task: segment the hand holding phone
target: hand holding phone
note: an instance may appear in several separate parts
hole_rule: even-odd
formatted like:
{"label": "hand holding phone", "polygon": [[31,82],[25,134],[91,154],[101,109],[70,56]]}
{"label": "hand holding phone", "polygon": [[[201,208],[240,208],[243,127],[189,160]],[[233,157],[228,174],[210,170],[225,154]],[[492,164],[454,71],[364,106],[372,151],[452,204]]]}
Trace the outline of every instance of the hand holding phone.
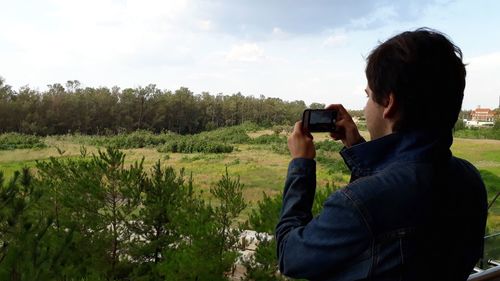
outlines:
{"label": "hand holding phone", "polygon": [[340,104],[330,104],[326,109],[334,110],[337,111],[336,124],[336,129],[334,132],[330,132],[330,136],[335,140],[341,140],[344,145],[348,148],[356,144],[360,143],[365,142],[364,138],[360,134],[358,129],[352,118],[345,108]]}
{"label": "hand holding phone", "polygon": [[333,109],[307,109],[303,112],[302,123],[303,129],[307,132],[334,132],[336,129],[336,124],[335,126],[337,115],[337,111]]}

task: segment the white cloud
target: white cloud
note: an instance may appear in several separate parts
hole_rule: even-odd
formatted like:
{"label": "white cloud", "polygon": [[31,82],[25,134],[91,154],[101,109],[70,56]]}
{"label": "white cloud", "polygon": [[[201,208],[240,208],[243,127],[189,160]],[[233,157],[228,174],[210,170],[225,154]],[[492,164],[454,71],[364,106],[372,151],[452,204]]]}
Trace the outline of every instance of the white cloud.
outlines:
{"label": "white cloud", "polygon": [[243,43],[232,47],[232,49],[227,53],[226,58],[227,60],[231,61],[254,62],[260,60],[265,59],[264,50],[255,43]]}
{"label": "white cloud", "polygon": [[471,58],[465,61],[467,64],[467,83],[464,98],[463,109],[472,109],[479,105],[485,107],[496,108],[498,105],[498,101],[500,94],[500,80],[497,78],[500,77],[500,51]]}
{"label": "white cloud", "polygon": [[398,14],[394,6],[381,6],[368,15],[367,16],[351,20],[350,23],[353,28],[366,28],[371,25],[379,21],[386,22],[390,21],[392,19],[396,18]]}
{"label": "white cloud", "polygon": [[327,38],[323,43],[323,47],[335,47],[344,45],[347,41],[347,36],[344,34],[335,34],[337,35],[332,35]]}
{"label": "white cloud", "polygon": [[280,28],[278,27],[274,27],[272,30],[272,38],[275,39],[288,39],[290,36],[290,34],[284,31]]}
{"label": "white cloud", "polygon": [[200,29],[204,31],[208,31],[212,30],[213,26],[212,22],[209,20],[200,20],[199,22],[198,20],[198,25]]}
{"label": "white cloud", "polygon": [[274,35],[279,35],[277,36],[284,34],[286,34],[278,27],[274,27],[272,32],[273,32]]}
{"label": "white cloud", "polygon": [[500,52],[492,52],[494,53],[489,53],[481,56],[473,57],[467,61],[466,62],[469,66],[467,67],[474,69],[478,68],[484,70],[498,70],[500,66]]}

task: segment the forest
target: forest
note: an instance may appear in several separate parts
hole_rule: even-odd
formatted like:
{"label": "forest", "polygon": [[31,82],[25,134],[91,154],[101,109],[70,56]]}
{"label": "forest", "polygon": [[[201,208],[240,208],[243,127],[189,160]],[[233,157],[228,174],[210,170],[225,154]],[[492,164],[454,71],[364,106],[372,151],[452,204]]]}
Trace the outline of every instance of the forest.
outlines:
{"label": "forest", "polygon": [[[191,134],[226,126],[231,126],[249,122],[264,126],[268,126],[295,122],[307,105],[302,101],[294,101],[290,102],[275,98],[244,96],[240,93],[229,95],[218,94],[212,95],[206,92],[196,95],[187,88],[183,88],[173,91],[159,89],[153,84],[143,87],[121,89],[116,86],[110,89],[105,87],[93,88],[89,87],[81,88],[78,81],[68,81],[65,85],[57,84],[48,85],[48,90],[43,92],[24,86],[15,92],[0,76],[0,132],[16,132],[28,134],[45,135],[76,133],[95,135],[112,134],[142,130],[156,132],[169,131],[182,134]],[[315,104],[309,106],[315,108],[323,108],[324,104]]]}

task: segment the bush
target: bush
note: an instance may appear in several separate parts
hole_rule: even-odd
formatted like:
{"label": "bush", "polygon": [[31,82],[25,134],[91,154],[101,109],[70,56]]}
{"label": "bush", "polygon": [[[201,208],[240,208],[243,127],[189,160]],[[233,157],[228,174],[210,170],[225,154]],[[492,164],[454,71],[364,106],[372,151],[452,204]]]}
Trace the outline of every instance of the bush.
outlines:
{"label": "bush", "polygon": [[275,134],[271,135],[266,134],[257,137],[251,140],[252,145],[253,144],[260,145],[267,145],[263,148],[258,146],[255,147],[258,149],[267,149],[278,154],[288,154],[289,152],[287,142],[287,137]]}
{"label": "bush", "polygon": [[500,129],[492,128],[470,128],[472,129],[467,129],[459,130],[454,132],[454,136],[460,138],[484,139],[491,139],[500,140]]}
{"label": "bush", "polygon": [[316,161],[320,164],[325,166],[329,175],[331,175],[337,173],[349,174],[351,172],[350,171],[342,159],[335,158],[331,156],[324,153],[317,153]]}
{"label": "bush", "polygon": [[169,132],[160,134],[155,134],[149,131],[142,130],[138,130],[131,133],[125,134],[120,134],[112,136],[98,136],[90,138],[90,144],[93,145],[107,147],[113,147],[119,149],[144,148],[142,147],[153,147],[164,144],[169,141],[177,139],[179,136],[175,134]]}
{"label": "bush", "polygon": [[[125,149],[149,147],[159,147],[158,152],[189,153],[194,153],[198,152],[203,153],[229,153],[233,151],[234,147],[230,145],[225,144],[221,141],[216,141],[214,136],[222,133],[212,133],[211,137],[202,134],[196,135],[179,135],[169,132],[167,133],[157,134],[147,131],[136,131],[128,134],[121,134],[113,136],[92,137],[87,140],[90,144],[100,146],[107,146],[119,149]],[[234,133],[231,138],[234,138]]]}
{"label": "bush", "polygon": [[234,144],[242,144],[249,143],[251,139],[246,132],[250,130],[250,125],[240,126],[227,127],[201,133],[196,135],[198,138],[203,139],[210,141],[225,143]]}
{"label": "bush", "polygon": [[273,196],[270,196],[263,192],[263,199],[257,202],[257,209],[253,209],[250,215],[248,220],[249,228],[258,232],[264,232],[270,234],[274,234],[274,230],[279,219],[279,215],[281,210],[282,204],[282,196],[281,194]]}
{"label": "bush", "polygon": [[197,153],[195,152],[204,153],[229,153],[233,151],[234,147],[230,145],[226,145],[221,143],[213,142],[208,141],[193,137],[183,137],[182,139],[176,140],[171,141],[166,144],[158,149],[159,152],[187,153]]}
{"label": "bush", "polygon": [[466,129],[464,120],[458,119],[455,124],[454,127],[454,131],[458,131],[461,130]]}
{"label": "bush", "polygon": [[38,148],[42,148],[46,147],[45,143],[41,139],[40,137],[32,135],[28,135],[16,133],[6,133],[0,135],[0,150],[12,150],[19,149]]}
{"label": "bush", "polygon": [[227,280],[225,275],[230,271],[238,256],[236,251],[240,233],[238,226],[233,225],[234,220],[246,206],[242,193],[243,185],[239,183],[239,178],[235,179],[231,178],[226,169],[226,174],[210,189],[210,193],[218,202],[214,207],[201,204],[195,204],[186,210],[182,224],[184,229],[183,234],[187,238],[177,242],[175,249],[171,249],[160,266],[160,270],[165,276],[164,280],[205,280],[210,281]]}
{"label": "bush", "polygon": [[322,140],[324,141],[315,142],[315,146],[316,150],[320,150],[332,152],[339,152],[344,146],[341,142],[329,140]]}
{"label": "bush", "polygon": [[287,139],[285,136],[281,136],[277,134],[270,135],[266,134],[257,137],[252,140],[252,143],[255,144],[287,144]]}

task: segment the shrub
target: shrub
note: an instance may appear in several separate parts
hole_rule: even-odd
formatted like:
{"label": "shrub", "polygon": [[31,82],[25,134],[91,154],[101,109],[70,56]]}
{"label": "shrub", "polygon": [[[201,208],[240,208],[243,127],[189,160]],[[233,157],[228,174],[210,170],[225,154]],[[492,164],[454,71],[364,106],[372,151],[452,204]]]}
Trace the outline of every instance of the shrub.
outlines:
{"label": "shrub", "polygon": [[252,210],[248,220],[249,228],[254,230],[258,232],[265,232],[269,234],[274,234],[274,230],[278,221],[282,205],[282,196],[281,194],[273,196],[270,196],[263,192],[263,199],[257,202],[257,208]]}
{"label": "shrub", "polygon": [[264,135],[262,135],[255,138],[251,141],[254,144],[287,144],[287,139],[285,136],[281,136],[277,134],[270,135],[266,134]]}
{"label": "shrub", "polygon": [[0,135],[0,150],[12,150],[17,149],[38,148],[42,148],[47,147],[43,141],[40,137],[32,135],[28,135],[16,133],[6,133]]}
{"label": "shrub", "polygon": [[491,139],[500,140],[500,129],[492,128],[472,128],[470,129],[466,129],[455,131],[454,134],[455,137],[463,138],[482,139]]}
{"label": "shrub", "polygon": [[175,134],[169,132],[160,134],[155,134],[149,131],[139,130],[131,133],[125,134],[121,134],[110,136],[98,136],[90,138],[90,144],[98,146],[107,146],[122,149],[140,148],[147,147],[153,147],[164,144],[172,140],[179,138],[179,136]]}
{"label": "shrub", "polygon": [[201,139],[205,139],[205,140],[224,143],[235,144],[242,144],[249,143],[251,139],[246,132],[250,130],[244,126],[234,126],[232,127],[226,127],[218,129],[211,131],[203,132],[195,136]]}
{"label": "shrub", "polygon": [[327,170],[328,174],[333,175],[331,174],[340,173],[346,174],[350,173],[349,169],[348,168],[342,159],[339,159],[331,156],[324,153],[318,153],[316,159],[316,161],[320,164],[325,166]]}
{"label": "shrub", "polygon": [[175,249],[167,252],[163,262],[159,266],[160,271],[165,275],[165,280],[227,280],[226,275],[231,269],[238,256],[236,249],[240,232],[238,226],[233,226],[233,221],[247,205],[243,200],[242,190],[243,186],[238,179],[231,178],[226,169],[226,173],[216,185],[211,188],[210,192],[218,202],[214,207],[205,205],[201,203],[193,204],[185,211],[183,224],[185,239],[178,242]]}
{"label": "shrub", "polygon": [[287,137],[275,134],[271,135],[266,134],[257,137],[251,140],[252,145],[253,144],[260,145],[266,145],[265,148],[279,154],[288,154],[289,152],[287,142]]}
{"label": "shrub", "polygon": [[454,127],[454,131],[458,131],[461,130],[466,129],[464,120],[458,119],[455,124]]}
{"label": "shrub", "polygon": [[337,141],[327,140],[322,140],[324,141],[315,142],[315,146],[316,150],[320,150],[332,152],[338,152],[344,147],[342,143]]}
{"label": "shrub", "polygon": [[159,152],[188,153],[229,153],[233,151],[234,147],[230,145],[226,145],[221,143],[213,142],[194,137],[184,137],[177,140],[170,141],[163,146],[158,149]]}

